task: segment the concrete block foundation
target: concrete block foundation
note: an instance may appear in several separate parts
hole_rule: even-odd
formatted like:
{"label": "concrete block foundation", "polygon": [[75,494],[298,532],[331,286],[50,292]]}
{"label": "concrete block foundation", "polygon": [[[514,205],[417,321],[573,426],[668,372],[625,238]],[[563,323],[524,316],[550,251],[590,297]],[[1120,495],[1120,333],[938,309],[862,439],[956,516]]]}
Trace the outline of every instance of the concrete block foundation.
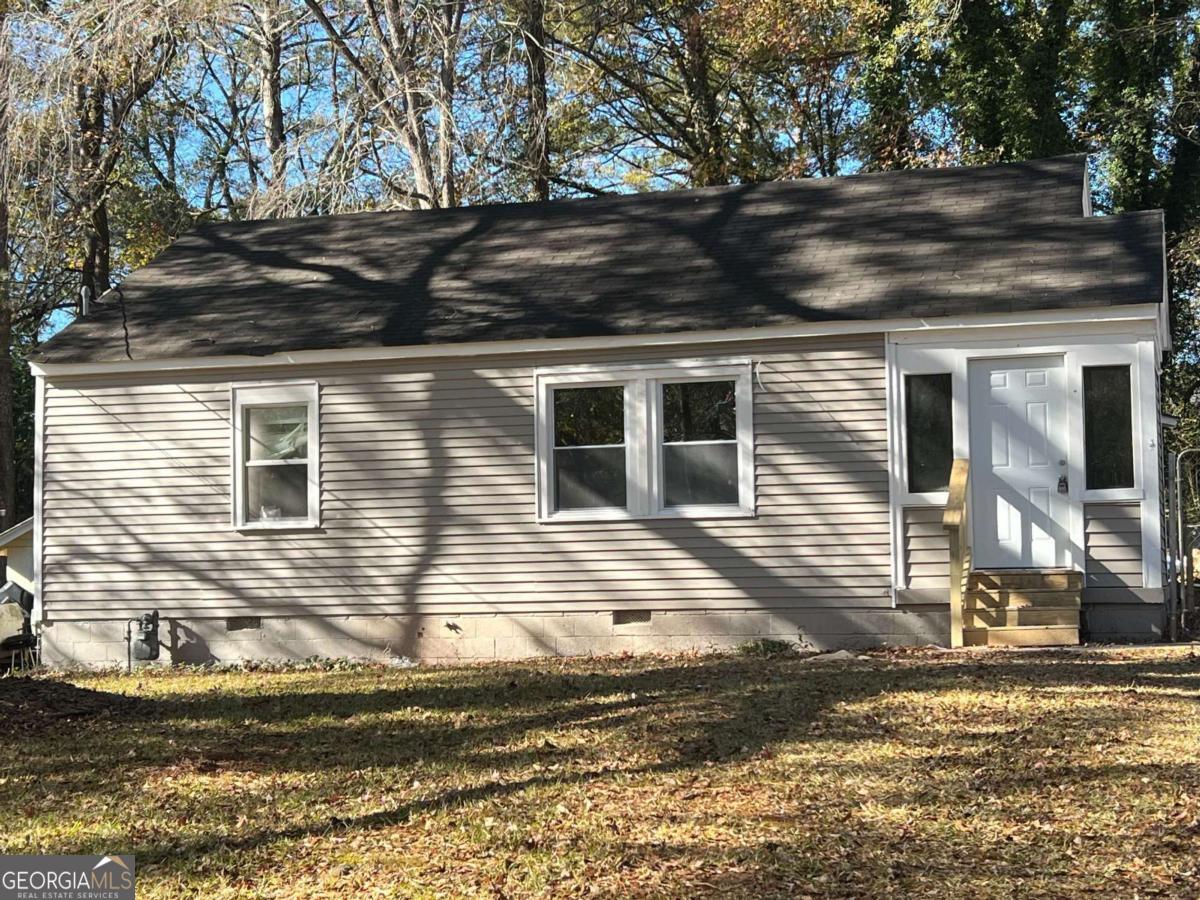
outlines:
{"label": "concrete block foundation", "polygon": [[[555,613],[513,616],[482,614],[455,616],[312,616],[161,619],[162,664],[236,663],[254,661],[299,661],[316,657],[384,661],[406,659],[434,664],[537,657],[724,650],[759,639],[785,641],[818,650],[945,643],[950,623],[944,611],[878,610],[788,610],[717,612],[651,612],[648,620],[621,624],[612,613]],[[42,659],[48,665],[99,667],[125,663],[124,620],[99,621],[48,621],[42,628]]]}

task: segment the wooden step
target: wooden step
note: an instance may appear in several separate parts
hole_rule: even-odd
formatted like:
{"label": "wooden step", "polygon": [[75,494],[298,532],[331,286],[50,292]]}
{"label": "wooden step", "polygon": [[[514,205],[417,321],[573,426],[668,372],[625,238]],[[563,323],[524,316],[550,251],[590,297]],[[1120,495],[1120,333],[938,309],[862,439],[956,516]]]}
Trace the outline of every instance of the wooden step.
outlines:
{"label": "wooden step", "polygon": [[1005,569],[1001,570],[974,570],[969,573],[963,599],[963,642],[965,646],[1027,647],[1048,647],[1078,644],[1083,573],[1067,569]]}
{"label": "wooden step", "polygon": [[1079,643],[1079,627],[1056,625],[1022,625],[1012,627],[964,628],[963,635],[964,646],[1033,647],[1075,646]]}
{"label": "wooden step", "polygon": [[973,590],[964,594],[964,609],[989,609],[1023,607],[1055,608],[1070,607],[1079,610],[1081,603],[1081,595],[1079,591],[1033,590],[1005,590]]}
{"label": "wooden step", "polygon": [[1083,589],[1082,573],[1072,570],[974,570],[968,576],[968,590],[1041,590],[1074,591]]}
{"label": "wooden step", "polygon": [[963,609],[963,622],[965,628],[1004,628],[1024,626],[1060,626],[1078,629],[1079,623],[1079,606],[1041,607],[1019,606],[978,609]]}

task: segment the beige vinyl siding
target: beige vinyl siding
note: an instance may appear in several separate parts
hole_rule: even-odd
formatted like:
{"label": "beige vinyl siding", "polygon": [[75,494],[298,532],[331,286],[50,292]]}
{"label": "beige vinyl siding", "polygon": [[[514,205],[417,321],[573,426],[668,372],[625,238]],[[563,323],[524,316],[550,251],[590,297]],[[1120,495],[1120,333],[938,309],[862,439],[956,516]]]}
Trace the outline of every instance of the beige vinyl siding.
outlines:
{"label": "beige vinyl siding", "polygon": [[[185,381],[64,381],[47,387],[45,423],[43,602],[49,620],[111,618],[156,608],[172,616],[387,613],[579,611],[629,608],[719,610],[767,608],[890,608],[883,340],[870,338],[773,342],[688,350],[574,354],[279,369],[278,380],[317,380],[320,386],[322,530],[314,533],[238,533],[230,524],[230,382],[263,381],[262,371],[198,375]],[[754,394],[758,517],[752,519],[674,520],[537,524],[534,519],[534,366],[735,357],[759,362]]]}
{"label": "beige vinyl siding", "polygon": [[1093,503],[1085,505],[1085,543],[1086,573],[1085,588],[1108,588],[1141,587],[1143,583],[1142,570],[1142,539],[1140,518],[1141,508],[1139,502],[1127,503]]}
{"label": "beige vinyl siding", "polygon": [[908,590],[937,590],[949,592],[949,545],[948,536],[942,525],[943,507],[908,507],[903,510],[904,542],[904,560]]}

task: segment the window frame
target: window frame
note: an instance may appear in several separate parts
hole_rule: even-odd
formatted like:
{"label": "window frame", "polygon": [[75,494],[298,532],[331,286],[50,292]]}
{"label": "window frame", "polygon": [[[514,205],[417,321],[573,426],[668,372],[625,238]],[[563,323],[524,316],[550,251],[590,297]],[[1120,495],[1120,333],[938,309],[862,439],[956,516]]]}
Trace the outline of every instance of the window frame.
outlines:
{"label": "window frame", "polygon": [[[241,532],[311,530],[321,526],[320,494],[320,453],[319,386],[316,382],[257,382],[231,385],[230,407],[231,413],[231,526]],[[248,489],[245,432],[245,414],[248,409],[299,406],[307,407],[307,518],[250,521],[246,514],[245,502]]]}
{"label": "window frame", "polygon": [[[754,472],[753,369],[750,360],[714,361],[684,361],[639,365],[613,366],[569,366],[540,369],[535,372],[535,518],[540,523],[609,520],[754,517],[756,513]],[[664,478],[662,440],[664,434],[661,383],[734,381],[738,456],[738,503],[668,507],[663,501]],[[627,507],[602,509],[554,510],[554,443],[553,392],[556,388],[602,387],[619,385],[625,388]]]}

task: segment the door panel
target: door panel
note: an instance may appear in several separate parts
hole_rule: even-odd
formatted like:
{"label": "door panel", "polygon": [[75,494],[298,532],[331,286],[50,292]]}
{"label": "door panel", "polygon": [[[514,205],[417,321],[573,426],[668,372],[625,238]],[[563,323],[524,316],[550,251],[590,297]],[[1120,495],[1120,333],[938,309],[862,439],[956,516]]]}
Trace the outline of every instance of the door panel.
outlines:
{"label": "door panel", "polygon": [[1059,478],[1066,475],[1067,424],[1065,367],[1061,357],[1040,357],[973,361],[969,372],[973,550],[975,565],[981,568],[1052,568],[1069,565],[1070,498],[1059,490]]}

